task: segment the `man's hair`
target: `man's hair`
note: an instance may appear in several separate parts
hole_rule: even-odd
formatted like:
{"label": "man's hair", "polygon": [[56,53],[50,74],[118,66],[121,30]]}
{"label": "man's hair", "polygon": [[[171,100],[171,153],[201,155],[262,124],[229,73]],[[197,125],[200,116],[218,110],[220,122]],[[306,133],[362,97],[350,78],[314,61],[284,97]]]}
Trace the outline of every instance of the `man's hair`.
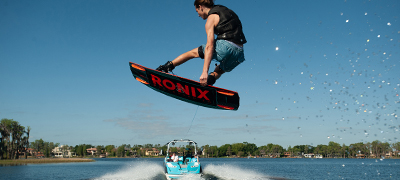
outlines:
{"label": "man's hair", "polygon": [[214,0],[195,0],[194,5],[197,9],[200,5],[202,5],[206,7],[210,8],[214,6]]}

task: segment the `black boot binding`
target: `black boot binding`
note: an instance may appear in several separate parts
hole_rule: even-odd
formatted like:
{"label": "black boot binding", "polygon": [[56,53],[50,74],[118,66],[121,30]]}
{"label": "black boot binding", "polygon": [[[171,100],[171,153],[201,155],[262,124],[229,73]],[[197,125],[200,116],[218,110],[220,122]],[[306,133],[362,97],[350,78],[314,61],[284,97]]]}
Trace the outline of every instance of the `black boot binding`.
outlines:
{"label": "black boot binding", "polygon": [[157,71],[166,72],[164,73],[173,72],[171,71],[175,68],[171,61],[166,61],[168,62],[163,65],[161,65],[156,69]]}
{"label": "black boot binding", "polygon": [[213,85],[216,81],[216,80],[215,76],[209,75],[208,74],[207,83],[209,85]]}

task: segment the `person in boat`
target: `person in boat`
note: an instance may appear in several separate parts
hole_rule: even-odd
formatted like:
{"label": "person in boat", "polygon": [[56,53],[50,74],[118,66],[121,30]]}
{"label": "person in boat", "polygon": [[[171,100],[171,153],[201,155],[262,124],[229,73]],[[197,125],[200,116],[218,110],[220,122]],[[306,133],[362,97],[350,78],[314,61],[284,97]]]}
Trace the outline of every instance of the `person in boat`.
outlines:
{"label": "person in boat", "polygon": [[[205,29],[207,36],[207,43],[187,52],[182,54],[173,60],[159,66],[156,70],[168,73],[178,66],[186,62],[191,59],[200,57],[200,58],[204,59],[203,69],[200,78],[200,83],[202,86],[213,85],[215,82],[223,73],[232,71],[237,66],[245,60],[244,55],[243,45],[247,42],[243,32],[241,22],[235,12],[222,5],[214,5],[213,0],[195,0],[194,4],[196,11],[200,17],[206,20]],[[209,74],[208,73],[212,59],[217,60],[220,64],[216,66],[215,70]],[[214,39],[214,34],[216,34],[218,38]]]}
{"label": "person in boat", "polygon": [[173,162],[178,162],[179,158],[179,156],[177,156],[174,152],[173,155],[172,154],[171,158]]}
{"label": "person in boat", "polygon": [[196,153],[192,159],[192,162],[199,162],[198,159],[198,155]]}

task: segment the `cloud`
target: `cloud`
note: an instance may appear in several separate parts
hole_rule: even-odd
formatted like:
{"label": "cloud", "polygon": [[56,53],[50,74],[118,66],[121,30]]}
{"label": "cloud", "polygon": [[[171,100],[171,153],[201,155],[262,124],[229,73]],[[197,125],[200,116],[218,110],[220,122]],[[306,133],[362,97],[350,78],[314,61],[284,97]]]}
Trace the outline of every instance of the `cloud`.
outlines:
{"label": "cloud", "polygon": [[138,107],[146,107],[146,108],[154,106],[153,105],[153,103],[142,103],[138,104]]}
{"label": "cloud", "polygon": [[222,128],[217,129],[218,131],[222,131],[222,132],[235,134],[238,133],[252,133],[263,134],[266,132],[277,132],[282,130],[277,128],[278,127],[270,126],[242,126],[240,127]]}
{"label": "cloud", "polygon": [[128,130],[131,130],[134,134],[140,138],[149,139],[162,136],[175,136],[180,134],[181,133],[180,129],[183,127],[176,126],[165,121],[166,117],[160,116],[153,116],[149,115],[144,117],[136,118],[121,118],[104,120],[104,122],[112,122],[119,126]]}
{"label": "cloud", "polygon": [[242,115],[226,116],[217,116],[203,117],[200,119],[205,120],[212,120],[214,121],[216,119],[221,119],[238,120],[250,120],[264,118],[269,117],[269,115],[263,115],[253,116],[242,114]]}
{"label": "cloud", "polygon": [[153,104],[149,103],[141,103],[137,105],[139,108],[132,111],[130,113],[127,117],[116,118],[103,120],[103,122],[112,123],[119,127],[132,131],[133,135],[139,138],[148,139],[164,136],[177,136],[181,133],[182,126],[167,122],[171,118],[163,115],[152,115],[155,114],[159,114],[163,110],[158,110],[152,109]]}

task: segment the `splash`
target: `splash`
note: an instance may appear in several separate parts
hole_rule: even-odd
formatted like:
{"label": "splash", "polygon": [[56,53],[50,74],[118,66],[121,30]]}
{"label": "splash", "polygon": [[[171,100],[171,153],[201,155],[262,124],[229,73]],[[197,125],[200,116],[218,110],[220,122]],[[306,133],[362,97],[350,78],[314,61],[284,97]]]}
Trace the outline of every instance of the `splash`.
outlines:
{"label": "splash", "polygon": [[166,177],[163,173],[163,167],[160,165],[155,163],[145,162],[141,162],[139,163],[135,163],[134,167],[128,164],[127,163],[127,167],[117,172],[113,173],[109,173],[101,177],[97,178],[94,179],[99,180],[105,180],[118,179],[122,180],[127,179],[144,180],[153,179],[158,179],[161,177]]}
{"label": "splash", "polygon": [[199,177],[198,175],[187,174],[189,175],[182,176],[182,177],[178,179],[181,180],[204,180],[204,178],[203,177]]}
{"label": "splash", "polygon": [[205,176],[210,175],[218,177],[214,179],[220,179],[239,180],[253,180],[270,179],[265,175],[251,170],[240,168],[235,166],[227,165],[214,165],[210,164],[212,165],[207,165],[204,169]]}

